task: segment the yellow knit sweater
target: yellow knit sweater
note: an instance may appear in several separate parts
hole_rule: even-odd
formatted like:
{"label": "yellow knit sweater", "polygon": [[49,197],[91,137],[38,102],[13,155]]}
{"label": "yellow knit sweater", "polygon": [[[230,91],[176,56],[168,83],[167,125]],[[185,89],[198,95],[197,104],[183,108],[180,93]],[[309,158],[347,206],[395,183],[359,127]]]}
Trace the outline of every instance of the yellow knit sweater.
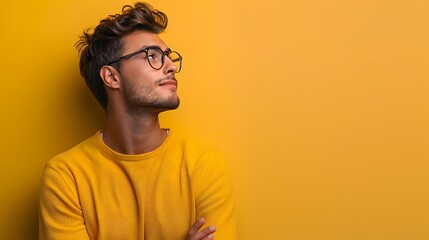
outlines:
{"label": "yellow knit sweater", "polygon": [[201,217],[206,218],[206,223],[218,227],[214,237],[219,240],[236,240],[235,220],[233,214],[233,206],[230,174],[225,162],[219,153],[194,142],[184,141],[172,131],[161,145],[152,152],[136,155],[125,155],[114,151],[103,143],[99,132],[70,150],[55,157],[47,163],[43,174],[40,198],[40,210],[39,239],[48,240],[87,240],[184,240],[188,230],[195,221]]}

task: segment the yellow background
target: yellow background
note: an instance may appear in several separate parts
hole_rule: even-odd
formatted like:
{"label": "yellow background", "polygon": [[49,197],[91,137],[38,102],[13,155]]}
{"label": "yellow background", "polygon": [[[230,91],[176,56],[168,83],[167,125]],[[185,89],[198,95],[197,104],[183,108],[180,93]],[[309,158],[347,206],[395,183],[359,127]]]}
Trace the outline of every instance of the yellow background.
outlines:
{"label": "yellow background", "polygon": [[[279,239],[314,240],[429,239],[429,18],[429,1],[369,0],[354,1],[342,0],[281,0],[251,1],[237,0],[175,1],[159,0],[150,3],[168,14],[171,23],[162,38],[185,57],[183,72],[178,75],[182,104],[179,110],[162,114],[161,121],[164,127],[178,128],[220,149],[228,157],[234,176],[240,239],[251,240]],[[37,184],[43,164],[54,155],[73,146],[103,126],[103,113],[79,76],[77,53],[73,46],[83,29],[96,25],[99,20],[109,14],[117,13],[123,5],[134,3],[122,0],[28,1],[12,1],[1,2],[1,42],[0,195],[0,239],[36,239],[37,223]]]}

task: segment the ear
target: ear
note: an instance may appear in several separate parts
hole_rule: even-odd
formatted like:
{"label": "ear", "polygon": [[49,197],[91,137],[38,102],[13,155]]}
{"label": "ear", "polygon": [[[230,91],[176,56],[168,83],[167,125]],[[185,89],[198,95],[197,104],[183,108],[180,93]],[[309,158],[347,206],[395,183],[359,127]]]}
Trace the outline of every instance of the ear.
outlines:
{"label": "ear", "polygon": [[110,88],[117,89],[119,88],[119,79],[120,74],[119,73],[114,67],[105,65],[106,66],[101,67],[100,72],[100,76],[102,79],[104,83],[104,85]]}

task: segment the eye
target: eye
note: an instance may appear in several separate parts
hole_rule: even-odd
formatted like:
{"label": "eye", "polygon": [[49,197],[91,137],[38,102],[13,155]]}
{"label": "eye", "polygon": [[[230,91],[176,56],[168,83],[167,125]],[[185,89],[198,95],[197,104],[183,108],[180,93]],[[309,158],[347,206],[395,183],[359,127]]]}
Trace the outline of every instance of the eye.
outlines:
{"label": "eye", "polygon": [[151,60],[156,60],[157,58],[155,54],[154,54],[149,55],[148,53],[148,59]]}
{"label": "eye", "polygon": [[162,54],[161,52],[155,49],[150,49],[149,51],[148,49],[147,56],[150,61],[157,61],[161,60]]}

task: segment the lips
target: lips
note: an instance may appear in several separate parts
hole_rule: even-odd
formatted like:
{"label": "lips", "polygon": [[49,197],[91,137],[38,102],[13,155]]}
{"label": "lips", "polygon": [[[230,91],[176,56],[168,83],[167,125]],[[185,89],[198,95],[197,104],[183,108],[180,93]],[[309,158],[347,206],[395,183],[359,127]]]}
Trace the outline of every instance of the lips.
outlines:
{"label": "lips", "polygon": [[172,85],[177,87],[177,80],[170,79],[172,80],[166,80],[161,82],[159,85],[160,86]]}

